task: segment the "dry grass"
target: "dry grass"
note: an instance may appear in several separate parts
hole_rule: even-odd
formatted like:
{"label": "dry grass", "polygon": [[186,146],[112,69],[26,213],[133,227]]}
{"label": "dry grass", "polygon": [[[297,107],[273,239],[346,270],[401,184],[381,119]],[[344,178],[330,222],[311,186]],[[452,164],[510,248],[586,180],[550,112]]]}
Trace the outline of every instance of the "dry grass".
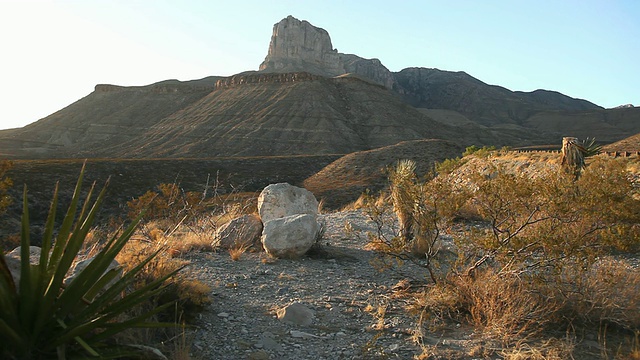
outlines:
{"label": "dry grass", "polygon": [[228,252],[230,256],[233,261],[239,261],[241,257],[251,246],[251,244],[245,243],[236,243],[235,245],[230,248],[229,248]]}
{"label": "dry grass", "polygon": [[552,296],[565,298],[563,312],[565,317],[582,321],[588,324],[599,324],[603,323],[614,324],[623,328],[637,331],[640,327],[640,270],[624,260],[608,258],[597,262],[586,271],[576,266],[567,266],[557,281],[551,285],[556,287],[552,289],[558,293]]}
{"label": "dry grass", "polygon": [[517,277],[509,275],[500,276],[489,270],[474,277],[461,277],[456,280],[455,284],[462,297],[462,301],[466,306],[470,314],[471,322],[482,331],[485,335],[498,340],[507,345],[538,335],[544,331],[546,325],[554,320],[550,314],[556,313],[559,305],[537,294]]}
{"label": "dry grass", "polygon": [[573,339],[567,339],[561,340],[552,338],[548,340],[532,344],[528,343],[519,343],[512,347],[504,349],[499,352],[504,360],[560,360],[573,359],[573,353],[575,346]]}

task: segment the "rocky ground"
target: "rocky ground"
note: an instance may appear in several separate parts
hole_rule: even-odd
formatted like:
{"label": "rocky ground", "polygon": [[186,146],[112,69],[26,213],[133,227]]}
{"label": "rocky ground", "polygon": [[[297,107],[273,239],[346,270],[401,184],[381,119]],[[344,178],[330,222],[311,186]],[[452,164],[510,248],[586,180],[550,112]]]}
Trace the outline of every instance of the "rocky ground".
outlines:
{"label": "rocky ground", "polygon": [[[194,355],[206,359],[357,359],[390,358],[409,359],[422,351],[411,339],[417,321],[403,309],[404,300],[390,299],[391,289],[403,279],[424,278],[424,271],[414,264],[406,264],[396,270],[379,271],[372,264],[376,254],[364,249],[367,242],[366,232],[376,230],[374,224],[359,210],[320,215],[326,229],[322,241],[322,248],[314,256],[293,260],[272,260],[262,253],[245,253],[239,261],[233,261],[227,252],[209,253],[193,253],[189,255],[191,275],[213,286],[213,303],[196,319],[192,347]],[[425,338],[426,343],[456,347],[460,341],[452,342],[438,339],[438,334],[432,334],[434,338]],[[279,311],[296,302],[287,315],[280,319]]]}

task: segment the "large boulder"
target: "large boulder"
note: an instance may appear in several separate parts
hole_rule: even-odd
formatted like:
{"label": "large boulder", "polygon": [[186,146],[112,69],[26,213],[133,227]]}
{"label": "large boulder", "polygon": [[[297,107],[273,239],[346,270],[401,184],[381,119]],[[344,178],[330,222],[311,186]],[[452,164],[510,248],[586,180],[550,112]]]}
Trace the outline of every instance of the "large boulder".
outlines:
{"label": "large boulder", "polygon": [[229,249],[236,246],[261,247],[260,240],[263,227],[260,217],[255,214],[248,214],[234,219],[221,226],[216,232],[214,236],[214,246],[215,246],[225,249]]}
{"label": "large boulder", "polygon": [[[5,255],[5,259],[9,270],[12,276],[15,286],[19,287],[20,280],[21,276],[21,246],[18,246],[10,252]],[[37,246],[29,246],[29,261],[31,265],[35,265],[39,264],[41,252],[41,248]]]}
{"label": "large boulder", "polygon": [[[95,256],[80,261],[77,261],[75,264],[69,271],[67,275],[64,280],[64,285],[67,286],[83,272],[86,268],[95,258]],[[117,271],[117,275],[104,286],[105,289],[108,288],[117,282],[122,276],[122,269],[118,261],[114,259],[109,265],[103,274],[112,271]]]}
{"label": "large boulder", "polygon": [[[19,246],[4,256],[9,270],[12,276],[15,285],[19,289],[21,273],[21,247]],[[91,257],[84,260],[76,260],[69,271],[66,275],[63,281],[64,286],[68,286],[94,259],[96,257]],[[34,266],[39,265],[41,253],[41,248],[37,246],[29,246],[29,259],[30,265]],[[104,286],[107,288],[116,282],[120,277],[121,279],[122,271],[120,265],[115,259],[103,273],[106,273],[112,270],[118,271],[118,275],[107,284]]]}
{"label": "large boulder", "polygon": [[313,245],[319,232],[320,227],[315,215],[311,214],[298,214],[275,219],[265,222],[261,238],[262,244],[266,252],[273,257],[282,258],[296,258],[305,254]]}
{"label": "large boulder", "polygon": [[269,185],[263,189],[258,199],[258,211],[261,219],[264,224],[272,220],[298,214],[308,214],[313,215],[314,219],[317,217],[318,209],[318,202],[314,195],[306,189],[293,186],[287,183],[279,183]]}

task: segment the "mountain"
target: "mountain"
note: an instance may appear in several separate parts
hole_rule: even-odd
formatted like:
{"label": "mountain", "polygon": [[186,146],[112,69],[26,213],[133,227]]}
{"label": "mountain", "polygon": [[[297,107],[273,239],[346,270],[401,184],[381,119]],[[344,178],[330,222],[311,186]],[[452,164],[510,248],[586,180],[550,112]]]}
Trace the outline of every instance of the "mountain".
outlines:
{"label": "mountain", "polygon": [[299,154],[343,154],[374,149],[405,141],[436,138],[456,142],[461,145],[525,145],[558,144],[563,136],[596,137],[601,141],[616,141],[640,132],[640,115],[638,108],[604,109],[592,103],[551,91],[518,92],[485,83],[465,73],[423,68],[409,68],[393,73],[377,59],[366,59],[334,50],[328,31],[290,16],[274,25],[268,52],[258,71],[249,71],[229,77],[214,76],[186,82],[169,80],[145,86],[127,87],[112,85],[97,85],[94,92],[59,111],[23,128],[0,131],[0,155],[13,158],[77,158],[94,157],[143,158],[195,158],[229,156],[277,156]]}
{"label": "mountain", "polygon": [[489,85],[463,72],[449,72],[436,69],[418,68],[408,68],[394,74],[397,81],[396,91],[410,104],[419,108],[442,109],[454,110],[474,121],[486,126],[492,126],[506,124],[522,125],[531,116],[541,111],[577,111],[603,108],[584,100],[574,99],[557,92],[542,90],[537,90],[533,92],[514,92],[499,86]]}
{"label": "mountain", "polygon": [[133,88],[99,86],[92,94],[43,120],[22,129],[22,134],[11,133],[32,144],[41,145],[40,152],[51,152],[66,157],[145,158],[215,157],[224,156],[275,156],[309,154],[343,154],[395,144],[400,141],[430,138],[456,139],[464,145],[497,143],[509,140],[480,127],[473,132],[460,132],[456,126],[439,123],[391,94],[385,87],[353,76],[327,78],[307,73],[275,73],[263,74],[249,73],[217,80],[214,88],[185,86],[181,84],[161,85]]}

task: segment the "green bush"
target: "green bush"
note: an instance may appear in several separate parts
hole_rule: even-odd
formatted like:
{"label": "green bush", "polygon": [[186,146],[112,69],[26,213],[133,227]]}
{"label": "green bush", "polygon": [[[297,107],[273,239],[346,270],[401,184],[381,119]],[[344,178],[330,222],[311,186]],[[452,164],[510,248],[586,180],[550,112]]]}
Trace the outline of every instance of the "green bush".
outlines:
{"label": "green bush", "polygon": [[0,355],[6,359],[61,359],[81,357],[112,358],[135,354],[135,348],[115,343],[114,336],[130,328],[145,327],[173,326],[173,324],[152,323],[145,321],[171,304],[141,313],[132,318],[125,316],[130,309],[163,292],[163,282],[176,273],[171,273],[139,289],[128,292],[136,275],[157,254],[152,254],[120,278],[116,269],[106,271],[135,230],[139,218],[118,235],[111,238],[96,255],[91,262],[72,282],[65,286],[64,279],[75,260],[92,226],[104,197],[106,185],[92,204],[93,186],[78,213],[84,168],[81,172],[69,207],[59,228],[54,230],[58,195],[57,186],[54,193],[42,240],[42,250],[38,264],[29,264],[30,228],[26,185],[24,192],[21,238],[21,274],[19,284],[14,283],[3,251],[0,252]]}
{"label": "green bush", "polygon": [[491,147],[484,146],[480,148],[474,145],[473,145],[466,148],[462,155],[463,157],[466,156],[474,154],[479,157],[485,157],[489,155],[492,152],[496,150],[495,146],[489,146]]}

